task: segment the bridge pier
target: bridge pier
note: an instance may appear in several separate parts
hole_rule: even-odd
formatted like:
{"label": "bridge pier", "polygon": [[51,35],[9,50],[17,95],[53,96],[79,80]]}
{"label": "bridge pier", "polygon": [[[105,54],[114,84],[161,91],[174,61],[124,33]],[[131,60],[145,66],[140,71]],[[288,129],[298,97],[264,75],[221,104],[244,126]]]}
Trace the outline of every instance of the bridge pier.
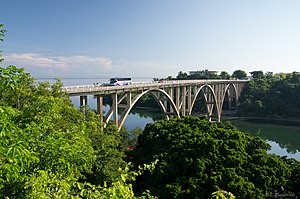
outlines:
{"label": "bridge pier", "polygon": [[182,89],[182,100],[181,98],[182,103],[181,110],[181,114],[182,116],[186,116],[186,86],[183,86]]}
{"label": "bridge pier", "polygon": [[99,116],[99,119],[102,124],[103,120],[103,96],[101,95],[96,95],[97,107],[97,112]]}
{"label": "bridge pier", "polygon": [[[168,88],[168,91],[167,92],[171,99],[174,100],[174,95],[173,97],[174,92],[173,88]],[[174,110],[170,102],[169,103],[169,107],[170,107],[169,111],[171,114],[175,111]]]}
{"label": "bridge pier", "polygon": [[189,110],[193,107],[191,106],[192,102],[192,90],[193,90],[191,85],[187,87],[189,88],[188,89],[187,94],[188,94],[187,101],[187,110],[188,110],[187,114],[188,116],[190,111]]}
{"label": "bridge pier", "polygon": [[118,123],[119,122],[118,119],[118,98],[117,93],[113,93],[112,96],[112,102],[113,100],[112,105],[113,115],[114,115],[113,119],[114,123],[117,127],[119,126]]}
{"label": "bridge pier", "polygon": [[180,109],[180,87],[178,87],[180,86],[176,87],[176,104],[175,102],[177,110],[179,111]]}
{"label": "bridge pier", "polygon": [[87,96],[86,95],[84,96],[80,96],[80,106],[84,106],[88,105]]}

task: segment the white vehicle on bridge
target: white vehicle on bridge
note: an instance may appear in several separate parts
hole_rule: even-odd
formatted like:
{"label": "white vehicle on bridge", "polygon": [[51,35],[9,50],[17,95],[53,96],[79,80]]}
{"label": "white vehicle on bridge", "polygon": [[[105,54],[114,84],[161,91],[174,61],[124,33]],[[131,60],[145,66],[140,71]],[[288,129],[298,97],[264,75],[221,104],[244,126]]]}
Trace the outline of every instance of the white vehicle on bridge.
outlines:
{"label": "white vehicle on bridge", "polygon": [[109,85],[112,86],[121,86],[128,85],[132,84],[132,80],[131,78],[127,78],[113,77],[115,78],[111,78],[110,81]]}

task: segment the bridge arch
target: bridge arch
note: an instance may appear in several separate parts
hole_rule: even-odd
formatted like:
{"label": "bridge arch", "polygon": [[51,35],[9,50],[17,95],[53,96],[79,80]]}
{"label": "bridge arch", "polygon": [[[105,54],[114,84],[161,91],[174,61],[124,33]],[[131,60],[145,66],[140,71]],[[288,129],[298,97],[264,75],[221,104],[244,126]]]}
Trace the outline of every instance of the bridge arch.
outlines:
{"label": "bridge arch", "polygon": [[[213,111],[214,105],[217,112],[217,118],[218,122],[220,120],[219,115],[219,109],[217,101],[217,98],[213,88],[209,85],[202,85],[196,92],[193,99],[190,107],[189,112],[188,114],[191,115],[197,98],[198,98],[199,94],[201,94],[202,92],[205,101],[207,114],[208,119],[211,120],[211,118]],[[213,104],[209,104],[211,103],[208,98],[212,98],[213,102]],[[205,92],[205,88],[206,89],[211,92],[211,97],[209,93],[210,92]]]}
{"label": "bridge arch", "polygon": [[[224,92],[222,96],[220,105],[219,109],[220,108],[219,112],[220,116],[219,116],[220,118],[223,110],[223,107],[226,96],[226,94],[231,95],[230,90],[231,88],[233,91],[233,92],[235,99],[235,103],[237,103],[238,99],[237,100],[238,96],[238,91],[236,87],[236,85],[231,82],[230,83],[226,85]],[[234,96],[228,96],[229,98]]]}
{"label": "bridge arch", "polygon": [[152,94],[159,105],[163,113],[167,116],[167,109],[159,98],[159,97],[154,94],[154,92],[162,93],[167,99],[167,100],[177,116],[177,117],[181,117],[180,116],[179,112],[174,102],[167,92],[161,89],[151,89],[143,92],[134,97],[133,101],[132,99],[130,106],[129,104],[122,113],[120,119],[119,118],[118,129],[120,130],[124,123],[128,115],[134,106],[138,101],[141,97],[148,93]]}
{"label": "bridge arch", "polygon": [[[201,93],[201,99],[203,97],[208,118],[211,122],[212,116],[216,117],[218,122],[220,121],[222,111],[225,107],[224,105],[227,101],[227,96],[229,96],[228,106],[235,99],[236,104],[237,104],[242,91],[248,82],[250,80],[177,80],[172,81],[167,81],[162,83],[156,82],[148,82],[135,84],[124,86],[115,86],[111,87],[107,86],[93,86],[89,85],[85,86],[75,86],[65,87],[64,89],[70,96],[80,96],[80,105],[87,105],[87,96],[92,95],[97,96],[97,111],[99,114],[100,121],[104,122],[105,127],[112,116],[114,116],[113,120],[116,126],[120,127],[133,107],[140,98],[147,93],[151,93],[164,113],[168,116],[172,114],[179,116],[182,115],[190,115],[196,103],[197,98]],[[103,112],[103,95],[111,95],[113,103],[109,111],[105,115]],[[122,107],[120,117],[117,110]]]}

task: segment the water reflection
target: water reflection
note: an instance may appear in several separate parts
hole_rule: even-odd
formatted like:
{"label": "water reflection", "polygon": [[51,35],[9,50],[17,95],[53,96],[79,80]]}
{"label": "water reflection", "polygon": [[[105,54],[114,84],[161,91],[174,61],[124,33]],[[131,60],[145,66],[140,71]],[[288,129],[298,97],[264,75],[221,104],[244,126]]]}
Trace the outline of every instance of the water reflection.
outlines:
{"label": "water reflection", "polygon": [[[128,115],[125,121],[123,126],[128,130],[131,131],[135,129],[135,128],[139,128],[144,129],[147,123],[151,123],[160,119],[164,119],[164,115],[161,113],[157,111],[145,110],[134,108],[133,108]],[[89,95],[88,98],[88,105],[89,105],[91,109],[96,110],[96,101],[94,97],[95,96]],[[71,97],[71,100],[75,107],[79,108],[80,104],[80,98],[78,97]],[[105,105],[103,108],[104,112],[104,114],[108,112],[110,107],[109,105]]]}
{"label": "water reflection", "polygon": [[270,153],[276,154],[282,156],[286,156],[290,158],[294,158],[300,161],[300,153],[298,149],[298,151],[293,153],[289,152],[289,149],[288,148],[284,148],[280,146],[280,144],[273,141],[266,140],[268,144],[270,144],[272,148],[271,149],[269,152]]}
{"label": "water reflection", "polygon": [[274,153],[282,156],[286,156],[294,158],[300,161],[300,126],[282,125],[270,123],[254,122],[247,121],[243,120],[232,120],[232,124],[242,131],[247,132],[252,135],[257,135],[263,138],[267,143],[271,145],[272,149],[271,148],[270,153]]}

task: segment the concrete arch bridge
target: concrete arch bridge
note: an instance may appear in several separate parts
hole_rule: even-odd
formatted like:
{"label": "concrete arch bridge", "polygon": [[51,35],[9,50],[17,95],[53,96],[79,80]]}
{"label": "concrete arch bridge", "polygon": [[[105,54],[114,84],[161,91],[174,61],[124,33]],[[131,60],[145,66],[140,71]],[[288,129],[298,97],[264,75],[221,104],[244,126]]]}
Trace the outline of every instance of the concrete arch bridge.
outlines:
{"label": "concrete arch bridge", "polygon": [[[97,111],[101,121],[106,123],[113,117],[114,124],[120,129],[123,125],[127,117],[131,110],[143,95],[151,94],[167,118],[174,116],[180,117],[181,116],[191,115],[199,97],[205,100],[206,114],[209,121],[216,121],[220,123],[223,106],[226,98],[229,109],[233,101],[237,105],[242,90],[247,84],[248,80],[170,80],[172,81],[156,82],[158,81],[134,83],[130,85],[122,86],[99,86],[95,85],[79,86],[72,86],[64,87],[64,90],[71,96],[80,96],[80,105],[87,105],[87,96],[92,95],[96,96],[97,102]],[[111,95],[112,99],[112,105],[109,110],[104,116],[103,111],[103,95]]]}

